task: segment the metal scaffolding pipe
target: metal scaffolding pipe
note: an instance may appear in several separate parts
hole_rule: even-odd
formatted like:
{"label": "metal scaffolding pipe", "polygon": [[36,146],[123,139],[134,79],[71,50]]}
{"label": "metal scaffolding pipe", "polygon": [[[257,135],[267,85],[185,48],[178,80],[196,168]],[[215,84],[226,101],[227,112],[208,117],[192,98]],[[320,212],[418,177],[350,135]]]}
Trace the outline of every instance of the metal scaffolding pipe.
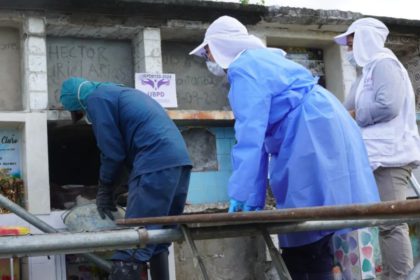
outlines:
{"label": "metal scaffolding pipe", "polygon": [[191,232],[194,239],[198,239],[202,240],[207,239],[212,239],[217,238],[214,236],[220,236],[220,238],[228,238],[257,235],[261,233],[261,228],[267,228],[267,231],[271,234],[276,234],[307,231],[318,230],[325,230],[350,228],[354,229],[366,227],[372,227],[382,225],[406,223],[413,223],[420,222],[420,215],[409,217],[403,217],[396,219],[369,219],[351,220],[319,221],[294,222],[278,223],[254,224],[236,224],[213,226],[206,226],[191,228]]}
{"label": "metal scaffolding pipe", "polygon": [[[10,200],[4,196],[0,194],[0,207],[4,207],[24,220],[33,225],[42,231],[46,233],[58,233],[59,231],[45,222]],[[88,254],[83,254],[83,257],[97,265],[101,268],[108,272],[112,271],[111,270],[111,263],[91,253],[86,253]]]}
{"label": "metal scaffolding pipe", "polygon": [[0,206],[5,208],[7,209],[21,218],[31,224],[35,226],[42,231],[47,233],[51,233],[58,232],[57,230],[45,222],[34,215],[31,214],[27,211],[7,198],[0,194]]}
{"label": "metal scaffolding pipe", "polygon": [[370,204],[361,204],[337,206],[327,206],[300,208],[286,209],[267,211],[245,212],[185,215],[158,217],[143,218],[121,219],[116,221],[117,225],[136,226],[154,224],[166,225],[171,224],[215,223],[243,223],[292,222],[297,222],[323,220],[360,219],[393,218],[400,216],[415,215],[420,213],[420,201],[416,199],[405,201],[393,201]]}
{"label": "metal scaffolding pipe", "polygon": [[[176,241],[182,241],[184,238],[180,229],[171,229],[151,230],[130,228],[117,230],[98,232],[66,233],[55,233],[39,235],[16,236],[4,237],[0,237],[0,258],[31,256],[83,253],[88,252],[141,247],[147,244],[155,244]],[[414,219],[410,218],[387,220],[350,220],[328,221],[311,221],[299,223],[273,224],[247,224],[194,228],[190,228],[191,234],[194,240],[260,235],[261,231],[261,227],[266,227],[269,233],[281,233],[316,230],[347,228],[357,228],[369,226],[375,226],[383,224],[396,224],[404,222],[415,222],[420,221],[420,216]]]}

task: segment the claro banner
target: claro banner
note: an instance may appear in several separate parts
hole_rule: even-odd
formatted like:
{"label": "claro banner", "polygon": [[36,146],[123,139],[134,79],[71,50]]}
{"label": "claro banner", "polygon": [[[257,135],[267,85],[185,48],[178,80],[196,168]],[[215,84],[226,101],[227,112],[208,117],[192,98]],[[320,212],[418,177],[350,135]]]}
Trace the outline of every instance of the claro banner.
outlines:
{"label": "claro banner", "polygon": [[176,79],[175,74],[157,74],[139,73],[135,73],[135,88],[145,93],[154,99],[165,108],[174,108],[178,107],[177,101],[176,90]]}
{"label": "claro banner", "polygon": [[0,129],[0,169],[5,169],[11,176],[20,178],[21,176],[20,156],[21,156],[20,152],[21,146],[21,133],[19,129]]}

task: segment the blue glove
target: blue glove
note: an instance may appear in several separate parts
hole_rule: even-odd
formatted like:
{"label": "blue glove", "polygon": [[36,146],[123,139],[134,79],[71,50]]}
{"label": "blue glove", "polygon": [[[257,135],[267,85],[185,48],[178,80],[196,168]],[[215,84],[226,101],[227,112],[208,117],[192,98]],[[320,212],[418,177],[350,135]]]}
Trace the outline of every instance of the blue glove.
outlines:
{"label": "blue glove", "polygon": [[228,212],[231,213],[235,212],[239,212],[243,210],[244,204],[243,202],[238,201],[234,199],[230,199],[230,203]]}
{"label": "blue glove", "polygon": [[255,211],[259,211],[263,210],[263,208],[259,206],[252,206],[245,204],[244,208],[243,206],[243,211],[246,212]]}

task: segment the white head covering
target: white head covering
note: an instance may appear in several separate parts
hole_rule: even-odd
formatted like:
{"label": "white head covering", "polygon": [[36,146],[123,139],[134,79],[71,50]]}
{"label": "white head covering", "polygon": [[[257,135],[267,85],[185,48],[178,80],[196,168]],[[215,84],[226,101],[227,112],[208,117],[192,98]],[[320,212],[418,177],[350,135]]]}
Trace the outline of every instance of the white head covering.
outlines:
{"label": "white head covering", "polygon": [[248,49],[265,48],[265,46],[260,39],[252,35],[249,35],[246,27],[233,17],[227,16],[222,16],[215,20],[207,29],[204,40],[199,46],[189,53],[191,55],[204,56],[205,52],[204,47],[208,45],[214,58],[216,63],[223,68],[227,69],[234,59],[243,51]]}
{"label": "white head covering", "polygon": [[340,45],[347,45],[347,36],[354,33],[353,46],[353,53],[357,64],[363,67],[371,62],[385,53],[393,55],[393,53],[388,49],[384,47],[385,42],[389,32],[388,28],[379,20],[372,18],[364,18],[355,21],[351,24],[346,32],[335,37],[334,38],[335,42]]}

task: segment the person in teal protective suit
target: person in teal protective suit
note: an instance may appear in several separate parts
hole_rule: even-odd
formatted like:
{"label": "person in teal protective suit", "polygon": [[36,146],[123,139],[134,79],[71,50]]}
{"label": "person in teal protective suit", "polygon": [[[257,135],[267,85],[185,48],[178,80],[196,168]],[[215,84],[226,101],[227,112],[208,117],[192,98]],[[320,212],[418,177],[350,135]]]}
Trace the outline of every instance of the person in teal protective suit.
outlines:
{"label": "person in teal protective suit", "polygon": [[[229,181],[228,194],[231,200],[229,212],[258,210],[264,208],[268,173],[270,184],[278,209],[379,202],[379,196],[364,144],[357,125],[342,105],[329,91],[317,84],[317,79],[304,67],[286,58],[282,50],[268,48],[257,38],[249,34],[244,26],[233,17],[223,16],[214,21],[207,30],[203,43],[190,53],[206,58],[208,69],[217,76],[226,73],[230,84],[229,100],[235,119],[235,135],[237,142],[232,151],[232,174]],[[298,232],[279,235],[280,246],[283,250],[283,256],[293,279],[330,279],[333,262],[330,239],[335,230],[320,230],[308,232]]]}
{"label": "person in teal protective suit", "polygon": [[[99,83],[86,80],[82,78],[71,78],[64,81],[62,85],[60,100],[66,110],[69,110],[74,118],[86,116],[91,123],[98,147],[101,152],[101,163],[99,175],[99,185],[96,201],[98,211],[102,218],[108,217],[113,218],[112,211],[116,210],[113,195],[118,183],[118,178],[124,166],[130,171],[128,183],[128,198],[125,218],[133,218],[178,215],[182,214],[186,200],[192,164],[184,141],[179,130],[159,104],[147,95],[135,89],[111,83]],[[112,257],[113,263],[110,280],[139,280],[147,279],[147,263],[149,263],[152,280],[169,280],[168,251],[169,244],[149,244],[143,248],[128,250],[118,250]],[[152,229],[161,229],[160,225],[152,225],[145,228]]]}

